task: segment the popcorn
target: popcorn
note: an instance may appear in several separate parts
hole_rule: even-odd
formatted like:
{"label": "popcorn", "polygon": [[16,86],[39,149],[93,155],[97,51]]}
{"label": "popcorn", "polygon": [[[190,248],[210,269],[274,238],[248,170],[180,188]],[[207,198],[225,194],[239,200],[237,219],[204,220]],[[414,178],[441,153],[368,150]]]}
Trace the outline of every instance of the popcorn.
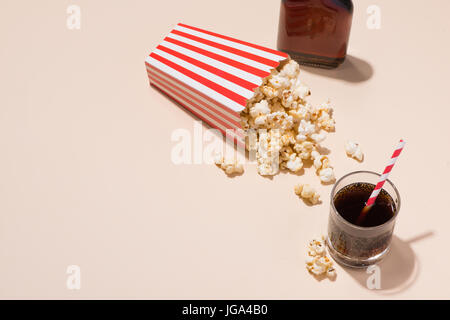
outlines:
{"label": "popcorn", "polygon": [[310,185],[306,184],[300,184],[295,186],[294,190],[297,195],[304,199],[309,201],[312,205],[318,204],[320,200],[320,196]]}
{"label": "popcorn", "polygon": [[298,64],[294,60],[290,60],[287,64],[285,64],[283,68],[280,72],[279,75],[283,77],[294,78],[296,78],[300,71],[300,68]]}
{"label": "popcorn", "polygon": [[293,126],[293,117],[288,115],[284,112],[273,112],[267,116],[269,124],[271,128],[281,129],[284,131],[291,129]]}
{"label": "popcorn", "polygon": [[305,263],[308,265],[312,265],[314,263],[315,257],[314,255],[313,257],[309,251],[305,260]]}
{"label": "popcorn", "polygon": [[337,276],[337,275],[336,271],[334,267],[329,267],[327,271],[327,277],[331,279],[335,279]]}
{"label": "popcorn", "polygon": [[295,85],[295,90],[294,88],[293,93],[294,97],[299,98],[303,100],[308,96],[311,94],[310,89],[310,88],[300,83]]}
{"label": "popcorn", "polygon": [[269,81],[273,88],[277,89],[284,88],[288,87],[290,83],[288,79],[287,79],[281,75],[274,75]]}
{"label": "popcorn", "polygon": [[332,109],[329,102],[328,102],[319,106],[313,113],[312,118],[316,120],[318,127],[323,129],[327,131],[331,131],[335,129],[335,121],[332,117]]}
{"label": "popcorn", "polygon": [[272,99],[278,96],[278,91],[274,88],[270,86],[263,86],[261,89],[261,91],[268,99]]}
{"label": "popcorn", "polygon": [[[301,81],[299,65],[291,59],[277,70],[272,70],[270,75],[264,79],[262,85],[255,90],[255,94],[248,102],[245,110],[241,112],[241,125],[247,132],[254,131],[251,137],[246,136],[246,148],[250,151],[256,151],[256,158],[258,166],[258,173],[262,175],[274,175],[278,173],[280,168],[296,172],[302,169],[306,160],[313,160],[312,154],[326,138],[327,132],[334,129],[334,120],[332,116],[332,109],[329,101],[315,108],[305,100],[311,93],[309,87]],[[317,168],[317,174],[325,180],[332,180],[333,173],[331,169],[320,172],[327,168],[331,168],[327,158],[326,165],[322,164],[320,170]]]}
{"label": "popcorn", "polygon": [[307,256],[305,260],[307,270],[312,274],[316,276],[326,276],[331,279],[335,279],[336,275],[336,270],[334,269],[332,260],[326,255],[325,237],[323,236],[319,239],[314,239],[309,243],[308,248]]}
{"label": "popcorn", "polygon": [[296,142],[295,135],[294,131],[290,130],[286,131],[285,132],[281,137],[281,141],[283,146],[288,146],[295,143]]}
{"label": "popcorn", "polygon": [[291,146],[287,145],[289,146],[283,146],[280,151],[280,159],[285,162],[286,161],[290,160],[291,158],[290,159],[291,154],[295,154]]}
{"label": "popcorn", "polygon": [[347,155],[359,161],[362,161],[364,156],[359,144],[351,141],[347,141],[345,148]]}
{"label": "popcorn", "polygon": [[312,256],[322,256],[325,252],[326,247],[325,244],[325,237],[323,236],[319,239],[313,239],[313,240],[309,242],[308,247],[310,251],[308,251],[314,255]]}
{"label": "popcorn", "polygon": [[313,113],[312,117],[317,119],[326,114],[330,117],[331,117],[333,111],[330,101],[326,101],[328,102],[323,103],[313,111]]}
{"label": "popcorn", "polygon": [[322,116],[318,119],[318,123],[319,127],[327,131],[333,131],[335,128],[335,120],[330,118],[328,114],[324,114],[324,116]]}
{"label": "popcorn", "polygon": [[316,131],[316,126],[309,121],[304,120],[302,119],[298,127],[298,134],[296,138],[299,142],[305,141],[308,137]]}
{"label": "popcorn", "polygon": [[303,108],[298,108],[300,109],[293,110],[289,110],[288,114],[292,116],[295,121],[299,121],[306,118],[307,113],[304,111],[307,111]]}
{"label": "popcorn", "polygon": [[266,115],[270,113],[270,109],[267,100],[263,100],[260,102],[255,104],[250,110],[250,115],[255,118],[261,115]]}
{"label": "popcorn", "polygon": [[279,172],[279,152],[281,148],[281,141],[280,130],[270,130],[269,132],[265,131],[260,132],[259,137],[259,144],[257,152],[258,170],[259,174],[264,175],[273,175]]}
{"label": "popcorn", "polygon": [[293,172],[297,172],[301,170],[303,166],[303,163],[301,158],[295,155],[297,154],[293,153],[289,156],[289,160],[286,163],[286,168]]}
{"label": "popcorn", "polygon": [[267,115],[260,115],[262,116],[258,116],[254,121],[255,125],[260,126],[262,126],[266,124],[268,119],[267,120]]}
{"label": "popcorn", "polygon": [[294,108],[294,109],[298,107],[298,103],[295,98],[291,90],[284,90],[282,94],[282,103],[285,107],[289,109]]}
{"label": "popcorn", "polygon": [[244,172],[244,168],[242,163],[240,163],[233,157],[224,158],[221,154],[216,154],[215,158],[214,156],[214,161],[216,165],[222,169],[228,175],[237,174],[241,174]]}
{"label": "popcorn", "polygon": [[325,132],[320,132],[322,133],[315,133],[311,134],[311,138],[314,142],[318,143],[322,142],[326,139],[326,135],[327,136]]}
{"label": "popcorn", "polygon": [[270,104],[271,111],[272,113],[277,112],[285,112],[285,110],[283,106],[279,100],[273,100],[271,106]]}
{"label": "popcorn", "polygon": [[247,115],[243,114],[241,114],[240,121],[241,126],[243,130],[248,130],[250,128],[249,121],[249,117]]}
{"label": "popcorn", "polygon": [[311,157],[314,161],[313,164],[317,171],[324,169],[329,167],[329,161],[328,157],[324,155],[320,155],[319,152],[318,152],[314,150],[314,151],[311,152]]}
{"label": "popcorn", "polygon": [[329,183],[335,180],[335,177],[333,169],[329,164],[329,160],[327,156],[321,155],[316,151],[315,150],[311,152],[311,157],[314,161],[313,163],[317,173],[319,176],[320,180],[324,183]]}
{"label": "popcorn", "polygon": [[323,183],[329,183],[335,180],[335,176],[334,173],[333,168],[329,167],[319,171],[319,175],[320,179]]}
{"label": "popcorn", "polygon": [[305,141],[301,143],[296,143],[294,146],[294,150],[299,154],[301,158],[306,160],[311,159],[311,155],[314,150],[315,146],[312,142],[308,141]]}

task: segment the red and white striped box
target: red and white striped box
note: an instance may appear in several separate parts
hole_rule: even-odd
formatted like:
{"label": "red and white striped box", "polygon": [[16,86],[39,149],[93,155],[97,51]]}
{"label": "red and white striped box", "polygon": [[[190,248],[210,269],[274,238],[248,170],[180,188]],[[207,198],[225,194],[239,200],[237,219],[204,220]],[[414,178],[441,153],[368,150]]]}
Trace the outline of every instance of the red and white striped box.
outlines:
{"label": "red and white striped box", "polygon": [[243,135],[240,123],[240,112],[245,109],[248,100],[253,97],[255,89],[259,87],[272,70],[278,67],[280,63],[290,57],[285,53],[180,23],[178,24],[146,59],[145,62],[150,83],[162,91],[208,124],[224,133],[230,134],[230,129],[234,129],[237,140],[243,142]]}

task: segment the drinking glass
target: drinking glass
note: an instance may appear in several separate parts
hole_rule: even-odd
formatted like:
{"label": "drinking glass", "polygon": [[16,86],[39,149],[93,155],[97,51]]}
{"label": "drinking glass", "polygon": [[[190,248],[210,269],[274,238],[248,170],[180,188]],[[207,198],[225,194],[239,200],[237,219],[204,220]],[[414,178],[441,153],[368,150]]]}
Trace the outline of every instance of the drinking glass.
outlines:
{"label": "drinking glass", "polygon": [[397,219],[401,204],[399,192],[395,186],[390,180],[386,180],[383,188],[391,197],[394,203],[394,213],[391,219],[380,225],[372,227],[362,227],[351,223],[342,217],[335,207],[334,200],[337,193],[343,188],[354,183],[368,183],[376,185],[380,178],[380,174],[368,171],[356,171],[348,174],[339,179],[335,184],[331,192],[331,197],[327,244],[331,255],[337,262],[346,266],[355,267],[365,267],[379,262],[389,251],[396,219]]}

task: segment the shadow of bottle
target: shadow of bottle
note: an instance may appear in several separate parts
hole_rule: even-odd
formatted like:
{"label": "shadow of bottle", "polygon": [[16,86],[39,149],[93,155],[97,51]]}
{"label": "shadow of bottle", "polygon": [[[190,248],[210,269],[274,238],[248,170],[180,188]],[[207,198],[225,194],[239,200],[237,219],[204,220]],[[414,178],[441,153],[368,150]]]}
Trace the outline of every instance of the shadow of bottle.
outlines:
{"label": "shadow of bottle", "polygon": [[371,65],[367,62],[361,59],[351,55],[347,55],[346,60],[338,68],[334,69],[324,69],[305,66],[300,67],[307,72],[318,75],[331,78],[345,81],[354,83],[367,81],[374,75],[374,71]]}
{"label": "shadow of bottle", "polygon": [[[433,235],[434,233],[430,231],[412,239],[406,241],[394,236],[393,237],[390,251],[386,257],[377,265],[380,269],[381,288],[376,290],[377,293],[385,295],[394,294],[405,290],[413,284],[419,274],[420,264],[411,246],[412,243]],[[356,269],[344,268],[344,270],[362,286],[368,289],[367,282],[371,274],[366,272],[366,269]]]}

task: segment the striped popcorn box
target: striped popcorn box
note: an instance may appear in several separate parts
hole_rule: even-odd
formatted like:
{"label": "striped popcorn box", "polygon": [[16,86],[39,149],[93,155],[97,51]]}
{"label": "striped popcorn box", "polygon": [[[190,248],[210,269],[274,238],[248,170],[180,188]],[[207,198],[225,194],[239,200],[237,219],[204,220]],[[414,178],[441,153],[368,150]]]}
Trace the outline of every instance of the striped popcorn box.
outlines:
{"label": "striped popcorn box", "polygon": [[253,97],[257,88],[263,83],[263,79],[269,76],[272,70],[278,67],[281,63],[289,58],[288,54],[180,23],[169,34],[145,60],[148,76],[151,84],[159,89],[195,115],[213,127],[228,135],[232,134],[238,142],[243,143],[245,135],[240,125],[240,113],[244,110],[249,99]]}

